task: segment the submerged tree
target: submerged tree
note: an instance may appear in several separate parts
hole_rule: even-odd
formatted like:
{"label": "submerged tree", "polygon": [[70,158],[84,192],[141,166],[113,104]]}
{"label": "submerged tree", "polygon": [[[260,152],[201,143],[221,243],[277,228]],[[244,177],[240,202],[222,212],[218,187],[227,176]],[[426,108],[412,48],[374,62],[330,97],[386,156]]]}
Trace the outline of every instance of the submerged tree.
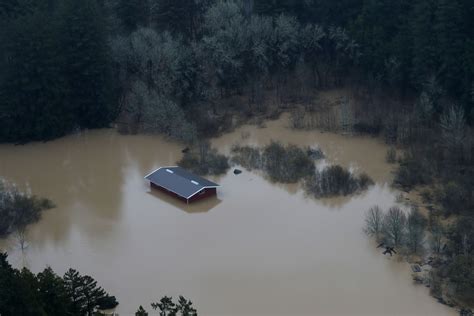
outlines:
{"label": "submerged tree", "polygon": [[379,241],[381,237],[381,235],[383,231],[383,214],[381,208],[377,205],[375,205],[368,210],[366,214],[365,221],[366,224],[364,230],[367,235],[375,237],[377,241]]}
{"label": "submerged tree", "polygon": [[12,185],[4,181],[0,180],[0,237],[3,237],[13,232],[17,232],[17,236],[20,237],[20,242],[24,249],[26,238],[26,228],[28,225],[37,221],[41,218],[42,211],[52,208],[54,206],[51,201],[34,196],[27,192],[22,192]]}
{"label": "submerged tree", "polygon": [[391,207],[388,211],[384,218],[383,227],[384,235],[386,238],[388,243],[396,247],[401,245],[404,239],[405,233],[406,216],[404,212],[398,207]]}

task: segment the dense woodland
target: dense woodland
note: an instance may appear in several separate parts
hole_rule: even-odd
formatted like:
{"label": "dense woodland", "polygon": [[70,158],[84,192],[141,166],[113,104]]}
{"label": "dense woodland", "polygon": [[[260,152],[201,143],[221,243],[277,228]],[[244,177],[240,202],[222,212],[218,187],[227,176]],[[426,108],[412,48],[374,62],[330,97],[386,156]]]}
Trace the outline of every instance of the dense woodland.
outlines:
{"label": "dense woodland", "polygon": [[[474,298],[474,139],[472,129],[474,117],[474,3],[470,0],[306,0],[226,0],[61,0],[38,1],[28,0],[0,0],[0,142],[21,143],[38,140],[49,140],[78,130],[119,125],[121,132],[160,133],[177,140],[192,143],[200,136],[214,135],[233,125],[233,118],[248,119],[261,115],[276,115],[283,111],[293,111],[294,128],[303,128],[299,122],[311,113],[320,111],[317,95],[322,91],[345,88],[354,92],[351,108],[342,106],[341,127],[352,132],[379,135],[394,148],[402,149],[403,155],[391,149],[388,160],[401,163],[393,183],[405,191],[424,185],[423,197],[431,209],[426,229],[429,234],[439,236],[442,246],[434,252],[441,260],[434,278],[448,282],[461,305]],[[456,219],[444,223],[449,216]]]}
{"label": "dense woodland", "polygon": [[[466,121],[471,122],[473,105],[474,41],[473,3],[468,0],[367,1],[359,0],[326,1],[258,0],[237,1],[193,0],[168,1],[164,0],[139,1],[111,0],[58,1],[2,0],[0,8],[0,67],[0,142],[22,142],[51,139],[80,129],[109,126],[113,122],[122,120],[145,131],[164,133],[177,139],[192,140],[196,133],[214,133],[227,123],[230,109],[249,114],[261,111],[272,90],[271,99],[278,104],[305,101],[318,90],[346,86],[367,88],[369,94],[385,93],[398,98],[415,98],[423,92],[432,98],[433,114],[429,121],[437,121],[440,115],[449,110],[447,99],[462,107]],[[223,102],[233,96],[246,96],[239,102]]]}

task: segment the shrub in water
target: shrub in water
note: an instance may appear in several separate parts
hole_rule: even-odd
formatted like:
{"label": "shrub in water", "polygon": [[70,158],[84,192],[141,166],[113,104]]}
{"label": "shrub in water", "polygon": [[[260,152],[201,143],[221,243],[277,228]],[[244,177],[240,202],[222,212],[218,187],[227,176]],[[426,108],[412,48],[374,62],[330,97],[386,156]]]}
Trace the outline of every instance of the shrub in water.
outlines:
{"label": "shrub in water", "polygon": [[337,165],[335,166],[331,166],[326,168],[321,171],[317,171],[305,180],[305,187],[307,192],[317,197],[324,197],[338,195],[348,195],[360,190],[363,190],[373,184],[373,180],[364,173],[357,177],[353,175],[346,169]]}
{"label": "shrub in water", "polygon": [[223,155],[218,153],[216,149],[212,148],[208,142],[201,142],[196,147],[189,151],[184,154],[182,159],[177,164],[183,168],[188,169],[198,174],[203,175],[216,175],[225,173],[230,167],[228,162],[228,158]]}

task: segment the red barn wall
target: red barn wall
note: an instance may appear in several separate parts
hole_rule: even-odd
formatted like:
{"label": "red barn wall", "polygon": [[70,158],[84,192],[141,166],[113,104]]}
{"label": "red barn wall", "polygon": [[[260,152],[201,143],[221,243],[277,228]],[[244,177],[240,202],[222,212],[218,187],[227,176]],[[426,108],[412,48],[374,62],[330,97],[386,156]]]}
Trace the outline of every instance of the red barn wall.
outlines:
{"label": "red barn wall", "polygon": [[208,197],[215,196],[216,196],[217,192],[216,188],[205,188],[193,196],[189,199],[189,202],[192,202],[200,200]]}
{"label": "red barn wall", "polygon": [[[204,188],[204,189],[197,193],[189,199],[189,203],[197,201],[208,197],[215,196],[217,195],[217,189],[215,188]],[[151,187],[159,190],[182,201],[184,202],[188,202],[187,199],[181,196],[162,187],[150,182]]]}
{"label": "red barn wall", "polygon": [[152,188],[159,190],[163,192],[180,200],[184,202],[187,202],[187,200],[179,195],[164,188],[153,183],[150,183]]}

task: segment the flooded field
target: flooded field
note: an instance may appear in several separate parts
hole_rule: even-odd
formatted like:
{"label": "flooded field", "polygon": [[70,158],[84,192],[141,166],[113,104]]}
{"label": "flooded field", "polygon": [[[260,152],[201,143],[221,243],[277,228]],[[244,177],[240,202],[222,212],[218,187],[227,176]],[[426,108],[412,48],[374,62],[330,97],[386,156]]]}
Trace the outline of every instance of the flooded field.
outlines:
{"label": "flooded field", "polygon": [[158,166],[174,165],[181,156],[182,146],[168,142],[157,136],[122,136],[111,130],[92,131],[46,143],[36,143],[23,146],[0,145],[0,175],[22,188],[28,187],[34,194],[51,199],[58,207],[44,213],[43,220],[30,226],[28,236],[29,246],[23,254],[14,238],[0,243],[10,253],[10,261],[17,267],[26,266],[36,272],[50,266],[61,275],[69,266],[91,275],[108,291],[119,299],[119,315],[133,315],[140,304],[152,311],[149,304],[165,295],[183,295],[193,301],[200,315],[208,316],[321,315],[456,315],[455,311],[439,304],[429,296],[426,288],[412,285],[409,266],[396,258],[385,257],[362,232],[364,212],[375,203],[386,209],[394,204],[397,193],[389,187],[392,166],[385,163],[386,146],[374,138],[349,137],[327,133],[289,130],[285,118],[265,123],[267,127],[244,126],[233,132],[213,140],[213,145],[226,154],[234,143],[264,145],[273,140],[301,145],[320,146],[326,154],[328,163],[338,163],[357,171],[365,171],[377,184],[358,196],[318,200],[306,197],[298,185],[273,184],[257,173],[245,171],[237,177],[231,173],[211,179],[221,184],[217,198],[188,206],[150,189],[143,176]]}

